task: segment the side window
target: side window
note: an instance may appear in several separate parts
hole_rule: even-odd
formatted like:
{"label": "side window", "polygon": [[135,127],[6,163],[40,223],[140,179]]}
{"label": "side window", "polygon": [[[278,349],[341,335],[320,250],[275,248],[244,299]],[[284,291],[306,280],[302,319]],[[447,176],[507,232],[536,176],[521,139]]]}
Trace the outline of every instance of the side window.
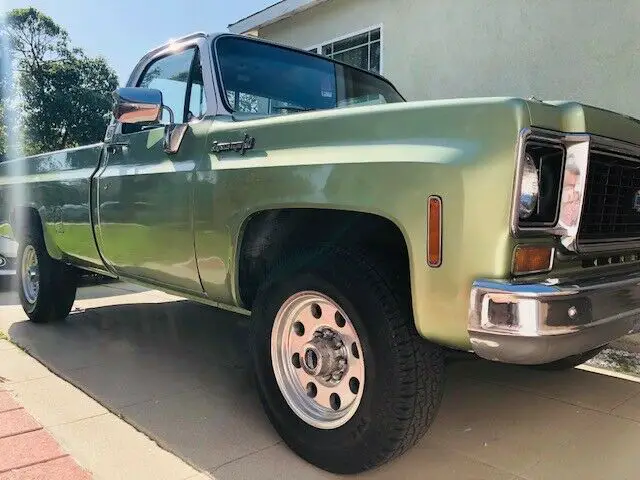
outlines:
{"label": "side window", "polygon": [[[206,110],[202,75],[198,56],[196,48],[190,48],[180,53],[160,58],[156,60],[148,66],[138,83],[139,87],[158,89],[163,93],[163,104],[171,109],[174,114],[174,122],[179,123],[187,122],[204,114]],[[169,112],[164,109],[162,113],[161,123],[166,124],[170,121]],[[189,103],[185,102],[189,95]]]}

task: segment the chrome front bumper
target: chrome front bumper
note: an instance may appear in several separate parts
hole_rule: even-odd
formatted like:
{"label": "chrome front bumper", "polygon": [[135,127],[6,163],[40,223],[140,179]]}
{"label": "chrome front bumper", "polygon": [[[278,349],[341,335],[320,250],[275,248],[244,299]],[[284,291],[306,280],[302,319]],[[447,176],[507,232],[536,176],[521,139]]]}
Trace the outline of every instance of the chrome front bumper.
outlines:
{"label": "chrome front bumper", "polygon": [[575,283],[554,281],[534,284],[520,284],[488,280],[474,281],[471,296],[468,331],[473,349],[481,357],[491,360],[519,364],[542,364],[591,350],[604,345],[620,337],[640,331],[640,272],[636,272],[586,280]]}

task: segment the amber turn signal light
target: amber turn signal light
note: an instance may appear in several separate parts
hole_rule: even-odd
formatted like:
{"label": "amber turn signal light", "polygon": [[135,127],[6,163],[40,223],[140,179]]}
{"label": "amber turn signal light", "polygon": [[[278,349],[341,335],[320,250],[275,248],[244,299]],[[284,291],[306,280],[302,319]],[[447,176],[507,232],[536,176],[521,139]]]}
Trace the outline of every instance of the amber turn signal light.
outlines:
{"label": "amber turn signal light", "polygon": [[427,227],[427,262],[430,267],[439,267],[442,262],[442,199],[437,196],[431,196],[428,198]]}
{"label": "amber turn signal light", "polygon": [[551,270],[553,262],[554,248],[550,247],[523,245],[519,245],[514,249],[512,272],[516,275],[544,272]]}

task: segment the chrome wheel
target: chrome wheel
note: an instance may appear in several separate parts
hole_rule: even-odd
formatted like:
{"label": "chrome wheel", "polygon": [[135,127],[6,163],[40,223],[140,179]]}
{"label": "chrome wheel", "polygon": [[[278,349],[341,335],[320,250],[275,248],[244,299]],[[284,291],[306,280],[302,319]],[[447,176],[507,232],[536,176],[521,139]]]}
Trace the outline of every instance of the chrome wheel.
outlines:
{"label": "chrome wheel", "polygon": [[39,282],[40,278],[37,254],[35,248],[31,245],[27,245],[24,249],[21,264],[21,271],[22,287],[25,299],[31,304],[35,304],[37,300],[39,291]]}
{"label": "chrome wheel", "polygon": [[365,378],[365,364],[361,344],[354,326],[343,310],[332,300],[319,292],[308,291],[297,293],[286,300],[276,315],[271,334],[271,351],[272,365],[278,386],[290,408],[305,422],[319,429],[333,429],[343,425],[351,419],[357,410],[363,394]]}

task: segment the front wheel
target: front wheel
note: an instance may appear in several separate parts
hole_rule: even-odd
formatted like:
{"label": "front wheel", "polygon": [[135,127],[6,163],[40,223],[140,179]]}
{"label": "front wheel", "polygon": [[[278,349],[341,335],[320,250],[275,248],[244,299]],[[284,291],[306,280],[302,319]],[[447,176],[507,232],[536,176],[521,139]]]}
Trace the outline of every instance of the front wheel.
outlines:
{"label": "front wheel", "polygon": [[310,252],[290,258],[259,291],[253,310],[253,341],[254,361],[262,403],[273,425],[290,448],[312,464],[333,473],[355,473],[374,468],[402,454],[422,437],[435,417],[441,398],[444,374],[442,349],[422,339],[415,329],[408,299],[389,284],[383,269],[362,255],[333,250],[328,252]]}
{"label": "front wheel", "polygon": [[76,297],[77,281],[75,272],[69,267],[51,258],[48,254],[42,236],[28,233],[21,241],[18,252],[17,275],[19,295],[23,309],[31,321],[38,323],[44,323],[63,320],[68,316]]}

